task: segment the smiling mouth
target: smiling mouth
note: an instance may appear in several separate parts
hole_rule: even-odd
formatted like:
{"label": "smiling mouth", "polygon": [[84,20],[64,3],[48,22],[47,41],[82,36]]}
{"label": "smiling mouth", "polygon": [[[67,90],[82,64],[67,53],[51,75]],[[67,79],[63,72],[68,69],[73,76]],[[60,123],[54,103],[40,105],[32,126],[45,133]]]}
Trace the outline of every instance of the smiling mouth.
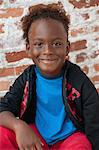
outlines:
{"label": "smiling mouth", "polygon": [[40,62],[47,63],[53,63],[57,61],[57,59],[39,59]]}

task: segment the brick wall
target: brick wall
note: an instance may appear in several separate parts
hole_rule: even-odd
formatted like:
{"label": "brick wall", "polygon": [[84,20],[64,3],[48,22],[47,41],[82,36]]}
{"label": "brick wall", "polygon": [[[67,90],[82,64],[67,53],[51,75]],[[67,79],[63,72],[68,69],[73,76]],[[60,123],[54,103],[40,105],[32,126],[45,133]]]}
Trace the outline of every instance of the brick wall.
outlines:
{"label": "brick wall", "polygon": [[[69,33],[69,39],[71,43],[71,51],[69,55],[71,61],[78,64],[93,82],[99,92],[99,9],[98,4],[99,6],[99,0],[59,0],[63,3],[64,7],[71,18],[71,21]],[[22,32],[20,22],[21,17],[25,14],[27,13],[27,8],[31,5],[42,2],[46,4],[48,3],[57,2],[57,0],[4,0],[0,0],[0,97],[3,96],[13,82],[19,75],[28,65],[32,63],[32,62],[27,56],[25,52],[25,45],[23,40],[22,39]]]}

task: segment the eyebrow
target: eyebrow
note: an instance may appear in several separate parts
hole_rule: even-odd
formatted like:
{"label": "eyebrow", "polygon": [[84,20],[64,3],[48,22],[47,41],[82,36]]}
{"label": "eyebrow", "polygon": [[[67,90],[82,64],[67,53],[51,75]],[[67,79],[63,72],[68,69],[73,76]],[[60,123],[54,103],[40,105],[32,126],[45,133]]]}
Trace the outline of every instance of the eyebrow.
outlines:
{"label": "eyebrow", "polygon": [[[65,38],[56,37],[54,37],[50,40],[63,40]],[[35,37],[37,38],[33,38],[33,40],[38,40],[43,41],[43,38],[39,37]]]}

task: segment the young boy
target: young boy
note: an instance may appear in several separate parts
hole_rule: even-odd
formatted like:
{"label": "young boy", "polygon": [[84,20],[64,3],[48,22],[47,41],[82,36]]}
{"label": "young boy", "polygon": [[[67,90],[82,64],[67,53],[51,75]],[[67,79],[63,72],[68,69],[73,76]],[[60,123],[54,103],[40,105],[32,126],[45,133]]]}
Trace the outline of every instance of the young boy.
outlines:
{"label": "young boy", "polygon": [[69,19],[66,14],[62,7],[58,4],[54,4],[44,5],[43,4],[34,6],[29,9],[29,14],[22,19],[22,26],[24,34],[23,36],[26,41],[26,47],[28,54],[31,58],[35,64],[28,67],[16,80],[14,84],[10,87],[9,91],[0,102],[0,126],[0,150],[13,150],[17,149],[24,150],[77,150],[99,150],[99,103],[98,94],[94,86],[84,73],[80,69],[78,66],[68,61],[69,44],[68,37],[68,33]]}

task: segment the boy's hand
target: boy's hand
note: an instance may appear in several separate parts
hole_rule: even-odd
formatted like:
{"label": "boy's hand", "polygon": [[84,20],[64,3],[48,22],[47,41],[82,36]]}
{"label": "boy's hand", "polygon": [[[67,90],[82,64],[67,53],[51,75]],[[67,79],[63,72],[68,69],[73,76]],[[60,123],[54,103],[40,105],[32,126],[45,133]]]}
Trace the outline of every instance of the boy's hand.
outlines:
{"label": "boy's hand", "polygon": [[17,124],[15,129],[16,139],[18,146],[20,150],[43,150],[41,141],[40,140],[38,136],[37,138],[37,136],[29,126],[24,122],[20,120],[18,120],[18,124]]}

